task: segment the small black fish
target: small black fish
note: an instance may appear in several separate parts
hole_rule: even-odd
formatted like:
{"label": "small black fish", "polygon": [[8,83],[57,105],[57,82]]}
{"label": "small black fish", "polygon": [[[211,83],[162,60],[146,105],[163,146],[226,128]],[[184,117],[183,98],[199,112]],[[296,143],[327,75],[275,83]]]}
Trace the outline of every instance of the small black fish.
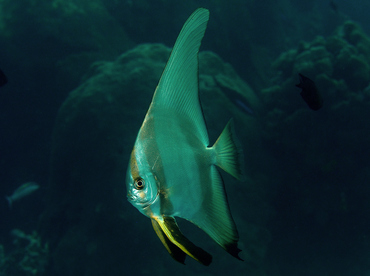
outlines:
{"label": "small black fish", "polygon": [[336,3],[332,0],[329,2],[330,9],[331,8],[336,14],[338,11],[338,7]]}
{"label": "small black fish", "polygon": [[7,77],[6,76],[2,70],[0,68],[0,87],[4,86],[8,81]]}
{"label": "small black fish", "polygon": [[300,94],[309,107],[314,110],[319,110],[322,106],[323,101],[321,96],[314,82],[310,79],[306,77],[299,73],[300,83],[296,85],[298,87],[302,89],[301,93]]}
{"label": "small black fish", "polygon": [[[224,93],[240,110],[249,115],[254,115],[254,112],[246,98],[234,90],[227,87],[221,84],[219,86]],[[218,84],[220,83],[218,82],[217,82]]]}

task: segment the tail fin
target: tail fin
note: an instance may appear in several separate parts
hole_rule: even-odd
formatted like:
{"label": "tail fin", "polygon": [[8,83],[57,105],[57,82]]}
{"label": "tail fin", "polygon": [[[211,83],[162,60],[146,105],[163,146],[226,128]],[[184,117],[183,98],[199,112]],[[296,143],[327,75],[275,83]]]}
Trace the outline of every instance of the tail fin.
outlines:
{"label": "tail fin", "polygon": [[223,169],[223,170],[239,180],[243,180],[244,178],[243,168],[244,164],[243,159],[243,154],[241,149],[238,144],[234,129],[233,118],[227,124],[219,137],[213,146],[216,152],[216,165]]}
{"label": "tail fin", "polygon": [[10,197],[7,196],[5,197],[8,202],[9,208],[11,211],[12,207],[12,201]]}

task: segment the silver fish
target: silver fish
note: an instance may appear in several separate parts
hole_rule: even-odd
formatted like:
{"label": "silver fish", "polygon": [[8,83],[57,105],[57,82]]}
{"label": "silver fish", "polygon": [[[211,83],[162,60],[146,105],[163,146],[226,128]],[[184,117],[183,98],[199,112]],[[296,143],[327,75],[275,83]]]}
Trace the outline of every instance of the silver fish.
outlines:
{"label": "silver fish", "polygon": [[6,196],[9,206],[9,208],[12,208],[13,202],[17,201],[29,195],[40,188],[40,186],[35,182],[28,182],[23,184],[15,190],[11,196]]}
{"label": "silver fish", "polygon": [[191,15],[182,28],[154,94],[151,104],[138,134],[130,159],[126,180],[128,200],[142,213],[150,218],[156,233],[172,257],[183,264],[187,255],[205,265],[210,265],[213,256],[195,245],[182,234],[176,222],[175,217],[183,218],[193,223],[202,229],[231,255],[241,260],[237,254],[241,251],[237,245],[239,237],[229,209],[222,179],[216,165],[238,179],[242,179],[242,152],[236,145],[232,119],[228,123],[218,139],[213,146],[209,146],[209,139],[198,95],[198,51],[205,32],[209,17],[209,11],[200,7]]}

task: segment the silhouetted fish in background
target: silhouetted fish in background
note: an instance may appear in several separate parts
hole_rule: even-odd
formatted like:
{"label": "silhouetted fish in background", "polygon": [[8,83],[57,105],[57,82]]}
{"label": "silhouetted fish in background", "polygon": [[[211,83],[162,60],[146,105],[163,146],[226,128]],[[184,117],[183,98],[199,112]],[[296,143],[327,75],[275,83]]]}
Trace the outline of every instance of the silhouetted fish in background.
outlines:
{"label": "silhouetted fish in background", "polygon": [[2,70],[0,68],[0,87],[4,86],[8,81],[7,77],[6,76]]}
{"label": "silhouetted fish in background", "polygon": [[254,115],[254,112],[246,98],[241,95],[235,91],[224,86],[220,87],[221,89],[224,93],[240,110],[249,115]]}
{"label": "silhouetted fish in background", "polygon": [[338,7],[336,3],[332,0],[330,0],[329,5],[332,10],[336,13],[338,12]]}
{"label": "silhouetted fish in background", "polygon": [[310,79],[299,73],[300,83],[296,85],[298,87],[302,89],[301,93],[300,94],[309,107],[314,110],[319,110],[322,106],[323,101],[321,96],[314,82]]}
{"label": "silhouetted fish in background", "polygon": [[28,182],[23,184],[15,190],[11,196],[7,196],[6,198],[8,202],[10,209],[12,206],[13,202],[17,201],[29,195],[35,191],[39,189],[40,186],[35,182]]}

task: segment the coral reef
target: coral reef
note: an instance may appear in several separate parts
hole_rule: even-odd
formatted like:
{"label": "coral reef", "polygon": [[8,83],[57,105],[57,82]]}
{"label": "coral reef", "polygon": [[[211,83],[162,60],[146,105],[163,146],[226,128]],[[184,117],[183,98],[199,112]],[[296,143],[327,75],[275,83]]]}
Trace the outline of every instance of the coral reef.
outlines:
{"label": "coral reef", "polygon": [[[356,127],[366,132],[368,128],[361,118],[367,114],[366,109],[370,102],[369,86],[370,78],[370,38],[365,35],[360,26],[351,21],[347,21],[336,30],[334,34],[326,39],[320,36],[309,43],[301,42],[297,49],[290,50],[282,54],[273,64],[278,74],[272,86],[262,90],[262,97],[269,111],[266,114],[269,136],[283,145],[289,147],[296,147],[297,152],[307,146],[307,139],[312,139],[305,133],[300,133],[298,127],[303,123],[311,123],[320,114],[325,113],[315,125],[322,128],[319,133],[331,136],[328,132],[329,128],[342,125],[351,128],[348,122],[357,122]],[[299,82],[298,73],[303,74],[314,80],[322,95],[324,102],[324,109],[317,114],[313,114],[306,107],[299,95],[299,90],[294,85]],[[283,121],[285,128],[293,134],[289,136],[283,136],[275,129],[280,127]],[[320,143],[313,141],[309,143],[321,144],[331,140],[326,139]],[[334,140],[346,137],[343,132]],[[295,144],[292,140],[295,135],[299,135]],[[335,131],[339,131],[344,127],[338,127]],[[289,140],[283,141],[280,138]],[[351,148],[356,147],[351,144]]]}
{"label": "coral reef", "polygon": [[285,105],[283,109],[289,109],[297,104],[290,101],[291,97],[283,95],[294,94],[297,90],[293,85],[298,82],[297,74],[300,73],[307,76],[315,81],[325,95],[325,100],[327,104],[333,106],[344,99],[349,100],[353,97],[368,97],[366,88],[369,84],[370,78],[370,38],[364,33],[359,25],[351,21],[347,21],[342,25],[330,37],[326,38],[319,36],[310,43],[301,42],[297,49],[293,49],[281,54],[279,58],[273,63],[273,67],[280,73],[275,82],[281,83],[263,90],[262,93],[265,101],[270,107],[273,106]]}
{"label": "coral reef", "polygon": [[40,237],[36,231],[31,234],[26,234],[22,231],[18,229],[13,229],[11,233],[14,239],[13,241],[14,247],[9,254],[6,254],[3,246],[0,244],[0,275],[25,276],[42,275],[45,270],[48,260],[48,255],[49,251],[48,244],[42,242]]}
{"label": "coral reef", "polygon": [[[370,39],[355,22],[347,21],[328,38],[318,37],[309,43],[301,42],[298,47],[282,54],[273,64],[277,74],[274,85],[262,91],[262,98],[266,105],[267,111],[264,115],[264,142],[277,161],[275,169],[276,180],[278,184],[276,201],[277,213],[283,218],[277,218],[277,222],[287,217],[294,222],[291,229],[295,227],[305,229],[308,220],[311,226],[328,229],[329,234],[353,224],[351,217],[365,212],[363,205],[368,206],[368,201],[357,200],[369,194],[369,190],[361,179],[368,174],[370,148],[367,141],[370,136],[370,125],[367,119],[370,115],[370,91],[369,87],[370,77]],[[323,98],[323,107],[318,111],[311,111],[299,95],[300,89],[294,86],[299,82],[298,73],[301,73],[314,80]],[[289,231],[292,237],[313,234],[302,230],[296,233]],[[339,242],[328,234],[325,241]],[[283,225],[282,232],[291,226]],[[317,234],[317,238],[322,238],[322,233]],[[352,247],[346,243],[344,247]]]}

